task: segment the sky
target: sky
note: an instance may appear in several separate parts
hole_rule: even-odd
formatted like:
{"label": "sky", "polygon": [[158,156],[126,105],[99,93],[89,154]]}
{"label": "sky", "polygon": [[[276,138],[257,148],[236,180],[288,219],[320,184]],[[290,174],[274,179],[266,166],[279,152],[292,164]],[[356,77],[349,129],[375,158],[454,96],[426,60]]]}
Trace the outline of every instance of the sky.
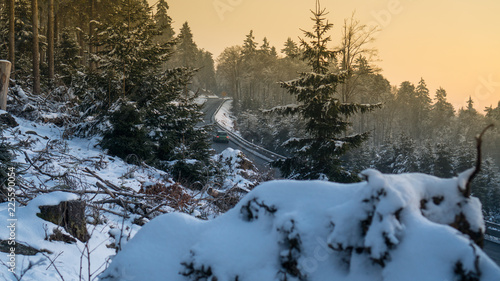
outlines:
{"label": "sky", "polygon": [[[421,78],[425,80],[433,98],[436,90],[441,86],[447,91],[449,100],[457,109],[465,105],[470,95],[474,101],[476,110],[482,112],[486,106],[496,106],[500,100],[500,15],[500,0],[375,0],[322,0],[321,5],[329,11],[328,20],[333,23],[331,48],[339,45],[343,21],[355,12],[356,18],[368,26],[378,26],[380,30],[376,35],[376,40],[372,46],[378,50],[378,58],[375,64],[382,69],[381,73],[395,86],[406,80],[417,84]],[[212,53],[215,59],[227,46],[242,45],[246,35],[252,30],[257,42],[261,43],[265,36],[280,51],[288,36],[297,41],[302,35],[301,29],[310,30],[312,26],[310,9],[314,9],[316,0],[166,0],[170,7],[169,13],[174,22],[173,26],[177,33],[184,22],[188,22],[198,46]],[[147,0],[153,4],[158,0]]]}

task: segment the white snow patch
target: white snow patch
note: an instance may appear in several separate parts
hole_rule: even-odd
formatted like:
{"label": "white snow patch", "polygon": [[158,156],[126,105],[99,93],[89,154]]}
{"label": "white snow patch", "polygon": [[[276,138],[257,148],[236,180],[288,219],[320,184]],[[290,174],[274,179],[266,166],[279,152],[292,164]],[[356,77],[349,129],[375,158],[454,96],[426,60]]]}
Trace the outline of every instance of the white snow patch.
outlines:
{"label": "white snow patch", "polygon": [[[200,221],[180,214],[169,214],[159,217],[143,228],[113,260],[110,266],[102,276],[102,280],[143,280],[145,275],[154,280],[194,280],[215,277],[219,280],[284,280],[285,276],[290,280],[345,280],[349,281],[456,280],[455,272],[458,266],[467,274],[480,273],[479,280],[492,281],[500,280],[500,268],[487,257],[482,250],[461,233],[447,225],[453,222],[451,214],[463,211],[468,221],[482,220],[480,204],[473,199],[464,198],[458,190],[459,178],[443,179],[421,174],[384,175],[373,169],[362,172],[369,181],[355,184],[340,184],[317,181],[277,181],[265,183],[255,189],[227,213],[209,222]],[[440,194],[445,199],[425,212],[421,212],[421,199],[431,200]],[[484,229],[482,223],[477,222],[477,227]],[[466,208],[457,209],[458,203]]]}

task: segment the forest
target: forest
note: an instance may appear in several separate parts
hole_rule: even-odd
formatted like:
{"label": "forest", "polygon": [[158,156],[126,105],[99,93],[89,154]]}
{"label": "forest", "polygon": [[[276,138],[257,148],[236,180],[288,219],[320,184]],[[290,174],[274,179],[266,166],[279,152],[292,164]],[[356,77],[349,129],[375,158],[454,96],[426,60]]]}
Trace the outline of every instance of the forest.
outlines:
{"label": "forest", "polygon": [[[171,160],[198,159],[201,166],[191,167],[191,174],[206,165],[209,153],[208,130],[196,130],[195,125],[200,116],[199,109],[192,102],[194,96],[187,93],[209,93],[233,98],[237,129],[246,139],[287,156],[293,155],[293,149],[285,143],[298,136],[322,135],[321,129],[313,129],[302,114],[282,114],[289,105],[304,102],[284,83],[313,68],[307,55],[314,47],[307,42],[314,33],[304,33],[304,38],[297,42],[291,38],[276,47],[265,37],[257,40],[252,30],[241,36],[241,45],[228,46],[217,58],[197,44],[187,21],[178,32],[173,29],[167,1],[161,0],[151,7],[146,1],[102,0],[75,1],[57,0],[4,0],[0,7],[0,56],[14,63],[10,83],[36,94],[64,101],[68,107],[80,113],[64,121],[71,127],[70,134],[83,136],[103,134],[102,147],[123,158],[133,153],[140,160],[162,167]],[[486,108],[476,108],[472,97],[463,101],[463,107],[455,108],[448,101],[446,88],[429,89],[424,78],[393,85],[383,75],[383,71],[376,65],[378,58],[374,34],[377,28],[369,28],[357,19],[354,13],[345,19],[342,26],[335,27],[326,24],[324,38],[325,55],[324,71],[340,77],[329,97],[340,103],[360,106],[348,112],[339,113],[337,121],[346,125],[340,130],[332,133],[339,139],[358,136],[357,140],[332,158],[343,171],[353,174],[370,167],[389,173],[421,172],[443,177],[451,177],[473,165],[475,158],[475,136],[489,124],[500,122],[500,104]],[[499,186],[500,132],[498,126],[486,135],[484,143],[484,169],[477,182],[477,192],[492,216],[499,211],[496,203],[500,198],[498,187],[482,191],[481,186]],[[327,33],[332,28],[337,29],[340,38],[330,38]],[[356,179],[338,177],[329,180],[351,181]],[[313,174],[301,178],[318,178],[319,174]],[[173,122],[160,123],[159,117]],[[180,101],[184,107],[171,106]],[[185,163],[175,169],[187,169]],[[289,170],[288,176],[293,178],[294,171]],[[328,15],[319,15],[323,21]]]}
{"label": "forest", "polygon": [[[0,63],[12,62],[6,110],[0,110],[0,218],[8,227],[0,227],[0,278],[11,280],[327,280],[375,281],[430,280],[494,281],[500,276],[495,227],[500,218],[500,104],[478,109],[473,94],[457,109],[447,100],[454,95],[443,88],[429,89],[425,77],[392,85],[380,67],[375,38],[377,28],[367,26],[352,13],[339,27],[332,24],[329,11],[317,0],[315,9],[310,9],[310,26],[300,26],[301,37],[274,44],[252,30],[241,32],[240,44],[226,47],[220,54],[213,54],[197,44],[197,35],[184,18],[172,19],[169,1],[123,0],[0,0]],[[239,136],[280,156],[261,165],[253,161],[232,137]],[[210,123],[203,112],[214,100],[234,125],[230,128]],[[215,144],[214,131],[225,128],[224,136],[231,136],[229,144]],[[183,24],[176,30],[174,20]]]}

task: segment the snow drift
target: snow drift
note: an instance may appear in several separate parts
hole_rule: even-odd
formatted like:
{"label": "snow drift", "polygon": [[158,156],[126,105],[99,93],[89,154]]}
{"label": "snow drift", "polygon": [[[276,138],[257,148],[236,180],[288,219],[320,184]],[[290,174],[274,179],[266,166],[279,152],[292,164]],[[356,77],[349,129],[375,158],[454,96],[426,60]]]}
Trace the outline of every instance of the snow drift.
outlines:
{"label": "snow drift", "polygon": [[461,192],[470,171],[451,179],[443,179],[421,174],[384,175],[374,170],[367,170],[362,173],[368,181],[354,184],[340,184],[316,181],[276,181],[263,184],[256,188],[227,213],[211,221],[202,221],[183,214],[169,214],[158,217],[143,227],[138,233],[113,260],[109,268],[100,276],[101,280],[209,280],[213,281],[258,280],[336,280],[364,281],[439,280],[500,280],[500,270],[467,235],[448,225],[455,225],[480,238],[485,231],[479,199],[464,197]]}

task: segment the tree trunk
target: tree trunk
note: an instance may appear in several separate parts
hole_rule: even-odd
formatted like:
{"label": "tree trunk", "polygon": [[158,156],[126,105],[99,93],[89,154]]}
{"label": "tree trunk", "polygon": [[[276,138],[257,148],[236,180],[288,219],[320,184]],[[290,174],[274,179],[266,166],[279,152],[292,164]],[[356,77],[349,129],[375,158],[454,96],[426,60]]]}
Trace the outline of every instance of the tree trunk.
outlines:
{"label": "tree trunk", "polygon": [[0,60],[0,109],[2,110],[6,110],[7,100],[7,95],[9,82],[9,78],[11,70],[11,65],[10,61]]}
{"label": "tree trunk", "polygon": [[90,37],[89,46],[89,66],[92,71],[96,68],[94,63],[90,60],[93,53],[95,53],[94,46],[94,39],[95,41],[94,34],[94,25],[92,21],[94,20],[94,16],[95,4],[94,0],[89,0],[89,39]]}
{"label": "tree trunk", "polygon": [[14,74],[15,68],[15,0],[8,0],[9,6],[9,56],[8,58],[11,63],[12,78],[15,78]]}
{"label": "tree trunk", "polygon": [[52,85],[54,81],[55,74],[54,59],[54,0],[49,0],[48,15],[48,66],[49,74],[48,72],[49,83],[52,87]]}
{"label": "tree trunk", "polygon": [[39,55],[39,51],[38,28],[38,22],[39,18],[38,13],[38,0],[32,0],[32,12],[33,40],[33,49],[32,53],[33,59],[32,57],[33,65],[33,94],[38,95],[40,94],[40,78],[39,59],[40,61]]}

